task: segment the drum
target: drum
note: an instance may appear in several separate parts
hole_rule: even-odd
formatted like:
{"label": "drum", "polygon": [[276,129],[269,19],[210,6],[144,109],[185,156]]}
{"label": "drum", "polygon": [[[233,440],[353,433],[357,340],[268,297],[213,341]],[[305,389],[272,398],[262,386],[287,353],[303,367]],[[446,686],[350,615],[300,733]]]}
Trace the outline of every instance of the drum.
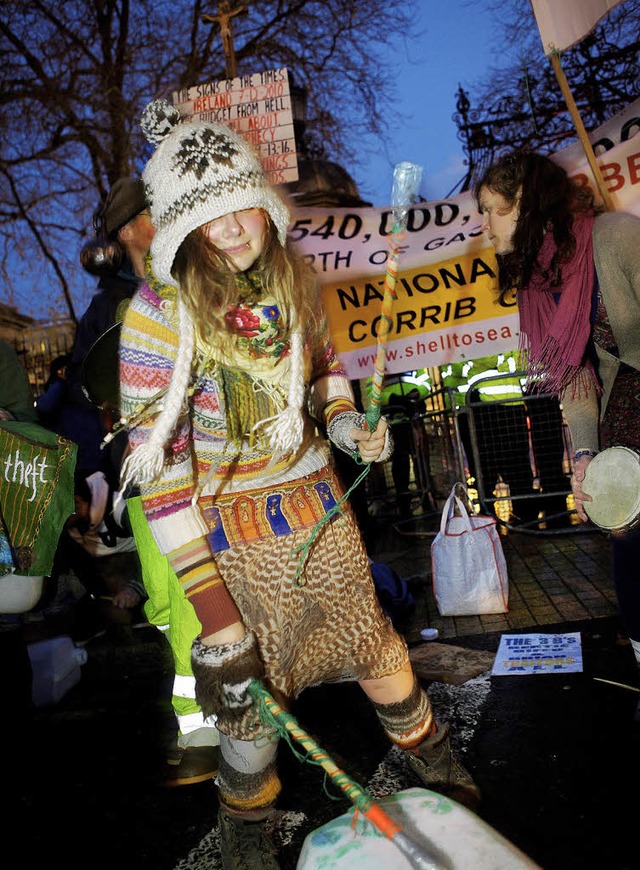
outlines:
{"label": "drum", "polygon": [[615,533],[622,533],[640,524],[640,453],[636,450],[621,446],[614,446],[603,451],[595,456],[587,466],[582,487],[583,491],[592,496],[592,502],[584,502],[584,509],[592,522],[605,530]]}

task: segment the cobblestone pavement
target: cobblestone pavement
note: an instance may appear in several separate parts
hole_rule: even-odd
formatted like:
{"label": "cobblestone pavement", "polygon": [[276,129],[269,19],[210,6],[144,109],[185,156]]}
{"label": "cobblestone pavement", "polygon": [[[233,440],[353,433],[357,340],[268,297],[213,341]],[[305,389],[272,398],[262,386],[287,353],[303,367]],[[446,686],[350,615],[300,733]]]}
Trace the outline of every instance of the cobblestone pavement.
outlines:
{"label": "cobblestone pavement", "polygon": [[440,617],[434,598],[431,577],[430,548],[434,535],[428,523],[413,522],[407,525],[399,524],[384,531],[378,539],[375,558],[390,565],[411,582],[418,608],[407,634],[409,642],[420,640],[419,629],[425,626],[437,628],[442,639],[486,633],[510,631],[568,621],[576,621],[617,615],[617,605],[609,570],[609,546],[607,537],[603,533],[593,531],[546,534],[523,534],[515,531],[501,537],[509,574],[509,613],[502,614],[456,617]]}
{"label": "cobblestone pavement", "polygon": [[[605,536],[592,532],[540,535],[508,534],[503,540],[510,581],[510,611],[504,616],[439,618],[431,590],[429,548],[433,535],[413,523],[410,528],[380,526],[374,558],[388,563],[409,580],[417,605],[401,626],[412,650],[419,646],[421,627],[438,627],[441,642],[495,655],[502,632],[580,632],[584,662],[582,673],[492,677],[489,670],[459,685],[425,681],[438,716],[451,722],[453,743],[484,792],[479,816],[546,870],[581,868],[628,870],[637,867],[637,801],[633,796],[639,773],[640,725],[636,720],[640,681],[629,645],[620,630],[608,568],[608,546]],[[221,866],[217,848],[216,789],[211,782],[179,789],[163,789],[157,779],[173,724],[170,704],[171,658],[164,638],[153,628],[117,626],[86,644],[87,658],[80,681],[58,704],[37,710],[31,727],[12,732],[5,744],[9,772],[4,783],[12,808],[5,821],[5,850],[12,831],[22,860],[30,866],[61,863],[65,868],[118,867],[124,870],[216,870]],[[340,685],[306,690],[292,712],[339,765],[376,797],[418,784],[387,742],[358,686]],[[322,771],[301,761],[283,744],[278,757],[284,786],[275,823],[283,869],[294,870],[306,834],[349,809],[347,800],[325,785]]]}

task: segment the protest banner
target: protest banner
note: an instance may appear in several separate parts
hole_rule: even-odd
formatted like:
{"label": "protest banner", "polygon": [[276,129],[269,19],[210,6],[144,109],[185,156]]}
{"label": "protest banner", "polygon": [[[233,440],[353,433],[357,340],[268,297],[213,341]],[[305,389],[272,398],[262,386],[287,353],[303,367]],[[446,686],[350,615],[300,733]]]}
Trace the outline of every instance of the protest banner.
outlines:
{"label": "protest banner", "polygon": [[[627,107],[604,123],[589,135],[590,142],[596,155],[600,156],[622,142],[626,142],[640,131],[640,97],[631,103]],[[569,168],[574,166],[583,160],[583,150],[580,142],[576,142],[558,151],[553,157],[562,167]]]}
{"label": "protest banner", "polygon": [[266,176],[272,185],[286,183],[298,180],[297,158],[288,74],[286,68],[281,68],[228,79],[204,83],[174,92],[172,96],[173,103],[185,118],[192,118],[197,121],[222,123],[234,129],[252,144],[257,153]]}
{"label": "protest banner", "polygon": [[[469,192],[444,200],[420,203],[409,209],[407,227],[399,251],[395,301],[386,351],[386,373],[394,374],[516,350],[519,342],[519,319],[514,297],[501,306],[496,300],[496,256],[481,232],[481,219],[473,195]],[[393,219],[391,208],[337,209],[296,207],[289,235],[298,244],[318,275],[337,350],[352,380],[373,374],[388,248]],[[640,135],[640,100],[590,135],[609,148],[598,156],[598,162],[615,209],[640,215]],[[582,148],[571,146],[553,156],[575,179],[596,191],[593,175]]]}
{"label": "protest banner", "polygon": [[[390,374],[514,349],[517,345],[518,317],[513,303],[509,308],[498,306],[493,291],[496,275],[495,255],[482,236],[478,211],[469,193],[445,201],[420,204],[409,209],[407,227],[399,247],[399,270],[395,287],[396,295],[386,352],[386,371]],[[392,209],[321,209],[297,208],[289,235],[298,242],[318,275],[337,350],[352,380],[371,374],[375,358],[388,250],[387,239],[393,224]]]}

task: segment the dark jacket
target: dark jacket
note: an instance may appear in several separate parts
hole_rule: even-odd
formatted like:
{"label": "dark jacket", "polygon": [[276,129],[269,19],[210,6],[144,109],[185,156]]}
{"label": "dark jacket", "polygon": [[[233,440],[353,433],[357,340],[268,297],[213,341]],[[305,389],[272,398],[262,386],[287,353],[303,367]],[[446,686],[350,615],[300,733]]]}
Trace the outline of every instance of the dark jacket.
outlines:
{"label": "dark jacket", "polygon": [[[93,344],[111,327],[119,320],[123,318],[126,305],[138,288],[140,281],[133,273],[130,264],[127,259],[116,275],[107,275],[100,278],[97,290],[79,323],[71,355],[71,360],[67,374],[70,399],[85,406],[89,404],[81,389],[81,373],[82,365]],[[114,365],[119,364],[115,358]]]}
{"label": "dark jacket", "polygon": [[22,364],[14,348],[7,342],[0,340],[0,407],[12,415],[14,419],[20,422],[38,422],[38,416],[34,404],[34,398],[26,370]]}
{"label": "dark jacket", "polygon": [[[112,482],[117,475],[119,467],[119,454],[123,448],[123,438],[107,450],[100,450],[100,443],[106,431],[100,409],[91,403],[82,389],[82,366],[93,345],[105,332],[123,318],[126,306],[138,288],[140,281],[133,272],[130,262],[126,259],[117,274],[101,276],[96,293],[79,322],[67,374],[67,390],[65,414],[69,415],[69,421],[76,431],[76,437],[70,436],[79,446],[77,467],[88,474],[101,469]],[[119,364],[117,354],[111,364],[117,368]],[[83,431],[78,431],[78,426],[83,427]]]}

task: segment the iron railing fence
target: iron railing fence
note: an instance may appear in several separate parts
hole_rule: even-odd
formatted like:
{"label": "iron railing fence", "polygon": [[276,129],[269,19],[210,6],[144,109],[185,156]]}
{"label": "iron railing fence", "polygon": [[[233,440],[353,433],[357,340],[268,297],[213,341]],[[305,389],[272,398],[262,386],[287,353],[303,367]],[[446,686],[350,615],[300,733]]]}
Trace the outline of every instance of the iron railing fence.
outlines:
{"label": "iron railing fence", "polygon": [[75,325],[69,321],[56,325],[31,327],[16,333],[12,336],[11,341],[28,375],[33,392],[36,399],[41,395],[50,373],[51,364],[55,358],[70,353],[75,336]]}
{"label": "iron railing fence", "polygon": [[[398,489],[393,459],[372,467],[367,479],[367,501],[372,515],[407,519],[406,504],[410,505],[409,518],[430,517],[440,511],[456,481],[466,482],[470,498],[477,510],[494,515],[505,528],[522,531],[539,532],[577,530],[579,525],[573,507],[570,484],[572,450],[570,435],[557,397],[544,393],[523,396],[520,385],[524,372],[487,377],[474,383],[461,406],[457,405],[453,390],[443,388],[428,395],[426,413],[412,422],[408,453],[409,473],[407,489]],[[485,388],[501,386],[503,391],[494,396],[485,392]],[[392,432],[399,423],[393,419],[393,405],[388,405],[384,413],[391,412]],[[510,384],[516,389],[512,396],[505,391]]]}

